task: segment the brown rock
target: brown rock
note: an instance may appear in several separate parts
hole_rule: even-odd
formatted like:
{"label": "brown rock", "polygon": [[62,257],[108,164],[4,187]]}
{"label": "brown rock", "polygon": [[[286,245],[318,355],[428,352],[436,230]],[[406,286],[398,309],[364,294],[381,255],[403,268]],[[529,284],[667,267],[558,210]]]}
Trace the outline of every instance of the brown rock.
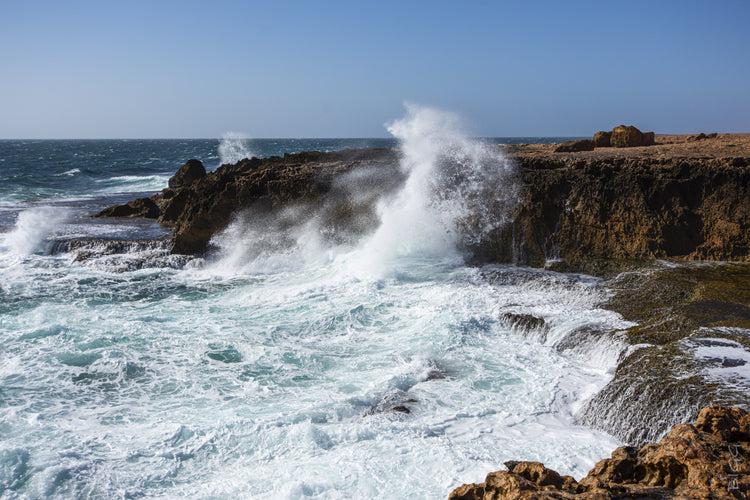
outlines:
{"label": "brown rock", "polygon": [[570,478],[560,476],[537,462],[524,462],[512,463],[511,471],[490,473],[483,484],[470,485],[473,492],[484,488],[483,499],[604,499],[627,498],[743,499],[750,497],[750,414],[745,410],[714,405],[701,411],[695,426],[686,424],[676,426],[657,444],[649,444],[639,448],[621,447],[612,452],[612,457],[601,461],[577,484]]}
{"label": "brown rock", "polygon": [[182,166],[178,170],[168,181],[168,185],[170,189],[176,189],[181,187],[190,185],[197,180],[204,178],[206,175],[206,171],[202,163],[198,160],[194,159],[190,159]]}
{"label": "brown rock", "polygon": [[584,139],[582,140],[568,141],[561,144],[555,149],[555,152],[571,152],[590,151],[594,150],[595,145],[593,141],[588,139]]}
{"label": "brown rock", "polygon": [[118,205],[106,208],[94,216],[97,217],[110,217],[129,218],[140,217],[157,219],[160,214],[160,210],[157,204],[151,198],[139,198],[122,205]]}
{"label": "brown rock", "polygon": [[479,484],[468,484],[460,486],[452,491],[449,496],[449,500],[483,500],[485,490],[484,489],[484,483]]}
{"label": "brown rock", "polygon": [[593,135],[593,140],[595,147],[611,147],[611,139],[612,133],[605,131],[600,131]]}
{"label": "brown rock", "polygon": [[612,146],[621,148],[626,147],[646,146],[654,144],[654,136],[653,132],[644,134],[634,126],[626,126],[622,125],[614,128],[611,134],[610,142]]}

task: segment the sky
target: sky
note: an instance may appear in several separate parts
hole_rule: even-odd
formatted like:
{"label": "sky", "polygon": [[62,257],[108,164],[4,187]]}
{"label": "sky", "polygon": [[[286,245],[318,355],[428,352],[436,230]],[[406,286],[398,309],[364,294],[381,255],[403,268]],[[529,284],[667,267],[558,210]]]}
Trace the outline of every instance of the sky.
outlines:
{"label": "sky", "polygon": [[750,132],[750,1],[533,1],[310,1],[76,1],[0,0],[0,138],[217,138],[230,131],[257,138],[292,137],[388,137],[385,124],[404,115],[404,102],[457,112],[472,135],[487,137],[552,136],[586,136],[624,124],[659,133]]}

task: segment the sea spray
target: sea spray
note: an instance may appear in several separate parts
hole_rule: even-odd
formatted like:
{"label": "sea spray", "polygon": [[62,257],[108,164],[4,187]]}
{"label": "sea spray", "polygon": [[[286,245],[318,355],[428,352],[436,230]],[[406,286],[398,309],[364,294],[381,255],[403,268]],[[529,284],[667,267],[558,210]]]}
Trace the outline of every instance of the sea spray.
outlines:
{"label": "sea spray", "polygon": [[[504,158],[500,150],[466,137],[457,114],[408,104],[406,116],[387,125],[388,131],[399,141],[401,174],[398,189],[383,189],[378,193],[370,185],[374,177],[369,173],[343,176],[334,188],[347,193],[335,195],[350,200],[368,200],[361,206],[372,205],[371,215],[376,221],[367,232],[354,231],[358,240],[336,238],[342,231],[332,238],[330,215],[315,207],[289,207],[272,215],[238,214],[233,224],[211,241],[220,250],[214,257],[214,270],[221,269],[221,274],[231,269],[253,272],[261,269],[333,259],[343,262],[348,271],[358,275],[376,273],[414,265],[413,259],[427,259],[459,264],[496,229],[507,223],[518,200],[518,183],[513,165]],[[219,149],[229,148],[233,140],[225,140]]]}
{"label": "sea spray", "polygon": [[46,239],[53,231],[69,217],[69,213],[67,209],[56,207],[34,207],[19,213],[14,229],[4,236],[4,245],[12,253],[21,256],[25,256],[33,253],[42,250]]}
{"label": "sea spray", "polygon": [[253,157],[249,144],[249,140],[245,135],[235,132],[226,132],[223,136],[218,148],[220,159],[220,164],[231,164],[236,163],[244,159]]}
{"label": "sea spray", "polygon": [[381,224],[364,246],[364,257],[369,267],[406,255],[462,261],[468,249],[482,242],[490,232],[505,223],[517,201],[518,191],[514,168],[499,151],[467,137],[456,114],[431,108],[407,104],[407,116],[386,126],[390,133],[399,140],[402,155],[400,166],[408,177],[401,191],[393,198],[381,200],[378,210]]}

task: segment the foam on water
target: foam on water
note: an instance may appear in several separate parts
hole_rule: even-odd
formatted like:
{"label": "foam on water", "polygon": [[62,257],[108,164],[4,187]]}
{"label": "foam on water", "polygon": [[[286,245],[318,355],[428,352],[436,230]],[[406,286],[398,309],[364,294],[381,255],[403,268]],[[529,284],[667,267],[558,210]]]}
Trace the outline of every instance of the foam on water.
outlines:
{"label": "foam on water", "polygon": [[96,193],[100,194],[130,192],[154,192],[165,188],[171,175],[155,175],[135,176],[129,175],[127,176],[114,176],[109,178],[96,181],[96,183],[103,187],[99,187]]}

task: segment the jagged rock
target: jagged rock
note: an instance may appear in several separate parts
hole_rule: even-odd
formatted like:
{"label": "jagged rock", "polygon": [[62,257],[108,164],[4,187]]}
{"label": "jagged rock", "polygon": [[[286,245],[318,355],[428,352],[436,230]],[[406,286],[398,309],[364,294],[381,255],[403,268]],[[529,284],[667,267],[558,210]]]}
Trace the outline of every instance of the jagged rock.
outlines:
{"label": "jagged rock", "polygon": [[630,498],[741,499],[750,496],[750,414],[745,410],[714,405],[702,410],[695,425],[683,424],[677,426],[657,444],[649,444],[640,448],[624,447],[617,448],[609,459],[602,460],[579,482],[568,476],[561,476],[537,462],[517,462],[508,470],[488,474],[484,483],[460,486],[450,495],[450,499],[480,499],[487,500],[520,499],[603,499]]}
{"label": "jagged rock", "polygon": [[170,189],[176,189],[184,186],[188,186],[197,180],[204,178],[207,174],[202,162],[196,159],[190,159],[182,166],[178,170],[168,181],[168,185]]}
{"label": "jagged rock", "polygon": [[587,139],[568,141],[561,144],[555,149],[555,152],[571,152],[590,151],[594,150],[595,146],[594,141]]}
{"label": "jagged rock", "polygon": [[157,219],[160,214],[160,210],[157,204],[151,198],[139,198],[122,205],[117,205],[104,209],[93,217],[109,217],[128,218],[139,217]]}
{"label": "jagged rock", "polygon": [[611,147],[611,140],[612,132],[600,131],[593,135],[593,140],[595,147]]}
{"label": "jagged rock", "polygon": [[610,140],[611,146],[620,148],[625,147],[648,146],[654,144],[655,137],[653,132],[642,132],[634,126],[627,126],[621,125],[612,129]]}

